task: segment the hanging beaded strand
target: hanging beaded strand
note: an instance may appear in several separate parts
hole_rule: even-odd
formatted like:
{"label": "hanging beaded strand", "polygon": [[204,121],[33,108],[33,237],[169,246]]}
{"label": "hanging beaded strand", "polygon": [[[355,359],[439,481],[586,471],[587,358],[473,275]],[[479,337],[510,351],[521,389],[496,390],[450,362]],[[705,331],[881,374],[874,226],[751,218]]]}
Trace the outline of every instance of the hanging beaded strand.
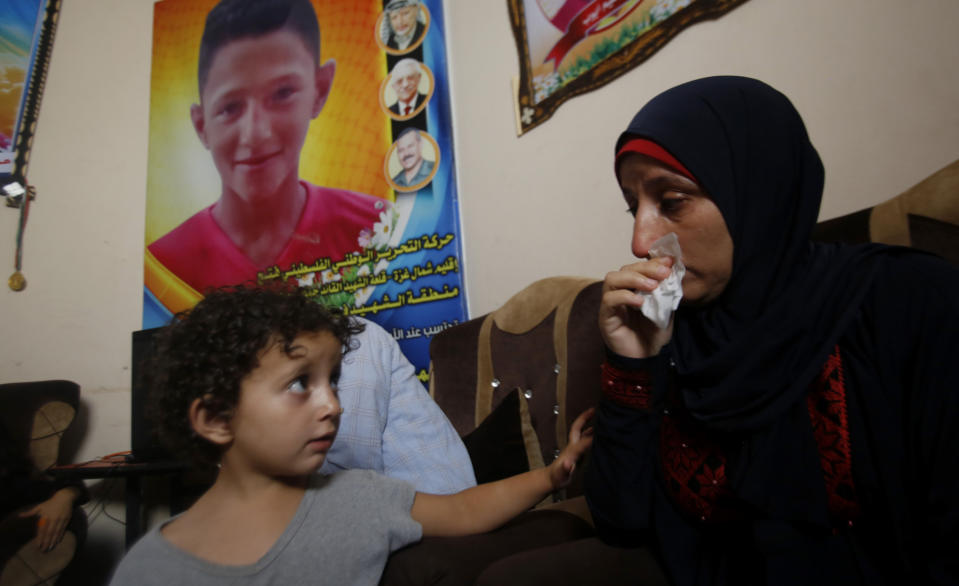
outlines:
{"label": "hanging beaded strand", "polygon": [[8,278],[8,285],[11,290],[19,292],[26,288],[26,280],[21,271],[22,267],[23,238],[29,213],[30,201],[34,198],[35,190],[33,187],[28,185],[20,203],[20,216],[16,239],[15,262],[15,272]]}

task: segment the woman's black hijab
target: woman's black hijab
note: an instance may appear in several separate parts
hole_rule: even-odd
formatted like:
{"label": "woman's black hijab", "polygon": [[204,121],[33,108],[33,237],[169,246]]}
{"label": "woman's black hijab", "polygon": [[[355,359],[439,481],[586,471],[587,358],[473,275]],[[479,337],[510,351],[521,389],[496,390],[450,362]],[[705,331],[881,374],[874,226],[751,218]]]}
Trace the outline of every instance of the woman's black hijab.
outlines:
{"label": "woman's black hijab", "polygon": [[810,142],[798,112],[784,95],[760,81],[741,77],[723,76],[696,80],[671,89],[654,98],[634,118],[618,142],[639,136],[660,144],[689,169],[722,213],[734,244],[733,272],[721,297],[707,308],[683,309],[676,316],[672,353],[687,390],[686,402],[700,420],[722,430],[749,430],[767,425],[798,399],[821,368],[873,278],[873,270],[860,262],[876,249],[811,244],[809,239],[819,212],[824,176],[821,160]]}
{"label": "woman's black hijab", "polygon": [[[876,252],[886,248],[873,245],[854,247],[810,243],[810,236],[818,215],[824,180],[823,167],[797,111],[783,94],[758,80],[724,75],[692,81],[659,94],[638,113],[618,141],[617,148],[635,136],[657,142],[689,170],[720,209],[734,244],[732,278],[719,298],[704,308],[683,307],[677,312],[670,346],[686,408],[703,425],[724,432],[749,434],[754,441],[730,461],[730,479],[737,493],[777,517],[806,517],[824,497],[821,477],[798,481],[788,468],[806,463],[817,469],[818,458],[803,398],[848,324],[856,315],[875,274]],[[798,500],[812,507],[789,511]]]}

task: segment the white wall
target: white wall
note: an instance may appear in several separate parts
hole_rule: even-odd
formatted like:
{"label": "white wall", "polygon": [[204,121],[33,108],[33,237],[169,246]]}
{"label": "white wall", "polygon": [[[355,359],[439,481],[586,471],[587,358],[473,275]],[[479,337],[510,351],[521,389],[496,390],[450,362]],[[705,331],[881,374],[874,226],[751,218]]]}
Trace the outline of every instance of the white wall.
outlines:
{"label": "white wall", "polygon": [[[142,262],[152,18],[152,2],[145,0],[69,0],[63,3],[27,177],[37,190],[26,229],[22,268],[28,283],[23,292],[0,291],[3,334],[0,344],[0,382],[66,377],[81,384],[83,400],[98,406],[91,411],[92,427],[80,455],[92,457],[128,447],[130,332],[138,327],[142,303]],[[18,211],[2,206],[0,216],[0,256],[4,261],[2,277],[12,272]]]}
{"label": "white wall", "polygon": [[802,114],[826,167],[826,192],[821,218],[835,217],[888,199],[959,157],[959,45],[954,28],[959,19],[959,1],[927,0],[908,4],[897,0],[750,0],[718,20],[695,24],[678,35],[653,57],[605,87],[562,104],[550,120],[517,139],[508,76],[518,74],[518,63],[505,0],[476,2],[451,2],[449,13],[458,164],[471,310],[478,315],[495,308],[526,282],[558,273],[599,277],[629,260],[629,222],[612,173],[612,148],[617,136],[647,99],[676,84],[705,75],[738,74],[761,78],[789,95]]}
{"label": "white wall", "polygon": [[[459,183],[465,238],[467,288],[473,315],[485,314],[534,279],[557,274],[600,276],[628,260],[629,221],[611,173],[612,143],[636,110],[649,98],[668,87],[701,75],[732,73],[761,77],[789,95],[803,114],[827,167],[824,219],[859,209],[893,196],[959,156],[959,45],[953,29],[959,18],[959,1],[925,0],[907,4],[899,0],[750,0],[719,20],[697,24],[683,32],[648,61],[607,86],[562,105],[552,119],[520,138],[516,138],[510,82],[519,69],[505,0],[447,1]],[[0,291],[0,382],[53,378],[73,379],[82,385],[89,426],[77,458],[89,458],[128,447],[129,335],[140,324],[148,100],[153,0],[65,0],[28,175],[39,192],[27,227],[24,260],[27,289],[19,293]],[[17,212],[0,207],[0,257],[12,273]]]}

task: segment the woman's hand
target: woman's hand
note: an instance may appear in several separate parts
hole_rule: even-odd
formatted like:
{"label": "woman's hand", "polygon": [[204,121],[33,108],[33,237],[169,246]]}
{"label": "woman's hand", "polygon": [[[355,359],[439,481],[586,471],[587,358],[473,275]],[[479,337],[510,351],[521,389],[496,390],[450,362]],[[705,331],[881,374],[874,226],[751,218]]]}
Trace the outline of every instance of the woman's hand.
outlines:
{"label": "woman's hand", "polygon": [[622,356],[634,358],[643,358],[657,354],[670,339],[672,334],[672,320],[667,328],[660,329],[642,314],[639,309],[645,299],[637,291],[652,292],[670,273],[674,260],[670,257],[662,257],[649,260],[644,259],[607,274],[604,282],[602,299],[599,312],[599,327],[605,343],[610,350]]}
{"label": "woman's hand", "polygon": [[579,415],[570,427],[567,445],[557,458],[549,466],[550,479],[554,490],[567,486],[571,480],[577,462],[593,443],[593,427],[583,429],[595,412],[595,408],[590,408]]}
{"label": "woman's hand", "polygon": [[49,499],[18,515],[22,517],[38,516],[36,542],[40,550],[45,552],[51,550],[59,543],[72,516],[73,505],[79,495],[77,489],[69,487],[59,490]]}

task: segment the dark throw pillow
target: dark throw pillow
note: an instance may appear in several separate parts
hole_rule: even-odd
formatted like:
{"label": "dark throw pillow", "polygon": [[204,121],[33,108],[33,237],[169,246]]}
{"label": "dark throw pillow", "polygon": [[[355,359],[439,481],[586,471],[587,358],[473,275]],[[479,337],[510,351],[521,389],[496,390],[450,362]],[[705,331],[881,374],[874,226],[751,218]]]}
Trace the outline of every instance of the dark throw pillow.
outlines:
{"label": "dark throw pillow", "polygon": [[499,404],[474,430],[462,437],[472,462],[477,482],[484,483],[498,480],[530,470],[524,435],[524,425],[529,428],[529,422],[524,420],[520,394],[518,389],[513,389]]}

